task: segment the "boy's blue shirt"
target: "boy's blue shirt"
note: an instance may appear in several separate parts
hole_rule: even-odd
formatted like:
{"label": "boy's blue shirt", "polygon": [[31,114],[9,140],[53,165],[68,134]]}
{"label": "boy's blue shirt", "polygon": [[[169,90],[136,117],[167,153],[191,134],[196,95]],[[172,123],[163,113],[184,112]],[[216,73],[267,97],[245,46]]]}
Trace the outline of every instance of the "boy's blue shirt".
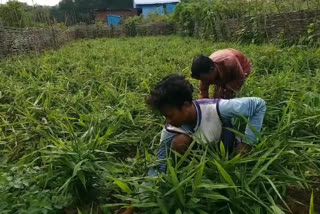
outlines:
{"label": "boy's blue shirt", "polygon": [[[219,123],[226,124],[231,124],[232,118],[244,117],[248,118],[248,121],[257,133],[261,131],[264,115],[266,111],[266,107],[265,102],[263,99],[255,97],[247,97],[245,98],[237,98],[228,100],[222,99],[203,99],[194,101],[193,104],[195,105],[197,112],[197,123],[196,128],[192,129],[189,125],[183,125],[178,129],[182,129],[186,134],[192,135],[196,132],[198,128],[206,129],[205,132],[207,132],[212,128],[213,132],[218,132],[216,133],[221,134],[220,126],[215,125]],[[167,124],[163,130],[162,130],[160,143],[161,143],[160,149],[157,156],[161,160],[165,159],[167,152],[167,148],[171,148],[171,143],[173,139],[180,132],[176,132],[169,130]],[[249,125],[246,126],[245,134],[246,138],[251,142],[246,142],[254,145],[258,143],[257,138],[253,131],[251,129]],[[202,118],[212,115],[202,111],[211,111],[210,106],[215,109],[220,117],[216,117],[208,118],[211,123],[207,123],[205,127],[200,125],[205,122]],[[159,168],[160,173],[166,171],[166,161],[160,161]],[[209,142],[212,143],[218,143],[220,140],[214,140],[217,142]],[[211,125],[212,123],[212,127],[207,127]]]}

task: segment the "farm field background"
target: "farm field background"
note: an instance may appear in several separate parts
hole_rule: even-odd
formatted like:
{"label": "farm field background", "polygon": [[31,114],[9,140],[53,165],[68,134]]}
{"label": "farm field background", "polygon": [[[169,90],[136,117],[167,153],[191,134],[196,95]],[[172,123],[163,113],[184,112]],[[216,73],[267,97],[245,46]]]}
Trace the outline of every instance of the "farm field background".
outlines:
{"label": "farm field background", "polygon": [[[197,39],[170,36],[156,37],[84,40],[72,43],[56,51],[48,51],[38,56],[23,56],[0,61],[0,213],[111,213],[120,207],[132,204],[141,208],[139,213],[283,213],[304,213],[293,209],[306,210],[319,210],[320,152],[320,49],[301,47],[280,48],[272,45],[242,45],[230,43],[214,43]],[[166,75],[173,73],[185,74],[197,89],[197,82],[190,79],[190,68],[193,57],[201,53],[208,54],[222,48],[236,48],[252,59],[253,71],[239,96],[257,96],[266,100],[267,110],[260,145],[253,153],[245,157],[227,157],[221,148],[214,152],[214,148],[191,149],[186,155],[175,160],[175,165],[169,164],[169,172],[156,178],[147,177],[147,169],[156,164],[155,154],[159,146],[159,135],[165,119],[147,109],[145,99],[153,86]],[[297,205],[294,200],[302,200],[303,205]],[[198,97],[196,89],[194,97]]]}

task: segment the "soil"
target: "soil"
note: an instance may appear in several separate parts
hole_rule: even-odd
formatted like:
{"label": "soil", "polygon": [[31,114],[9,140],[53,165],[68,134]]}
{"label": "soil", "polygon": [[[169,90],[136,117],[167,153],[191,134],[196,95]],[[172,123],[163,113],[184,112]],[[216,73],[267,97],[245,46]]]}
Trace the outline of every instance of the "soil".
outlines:
{"label": "soil", "polygon": [[[290,208],[293,214],[309,214],[309,210],[310,200],[312,192],[306,191],[307,190],[298,189],[295,187],[292,187],[288,188],[287,193],[286,202]],[[314,196],[314,209],[315,213],[320,214],[320,186],[313,190]]]}

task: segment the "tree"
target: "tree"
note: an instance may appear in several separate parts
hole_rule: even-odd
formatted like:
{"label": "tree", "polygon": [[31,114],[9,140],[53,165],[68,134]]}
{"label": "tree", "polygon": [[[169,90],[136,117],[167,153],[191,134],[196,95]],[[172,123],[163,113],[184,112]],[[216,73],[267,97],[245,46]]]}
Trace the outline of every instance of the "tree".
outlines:
{"label": "tree", "polygon": [[32,17],[32,13],[27,10],[28,7],[27,4],[16,1],[9,1],[7,4],[0,6],[0,18],[2,19],[3,23],[4,26],[17,27],[24,27],[33,25]]}

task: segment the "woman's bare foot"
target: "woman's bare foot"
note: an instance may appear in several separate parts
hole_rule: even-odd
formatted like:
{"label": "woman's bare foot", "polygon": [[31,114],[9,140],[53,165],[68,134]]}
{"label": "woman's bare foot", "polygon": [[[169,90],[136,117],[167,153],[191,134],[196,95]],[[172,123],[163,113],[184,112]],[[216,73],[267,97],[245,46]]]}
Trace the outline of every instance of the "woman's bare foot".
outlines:
{"label": "woman's bare foot", "polygon": [[133,214],[134,208],[132,207],[124,209],[122,209],[119,210],[115,213],[118,214]]}

